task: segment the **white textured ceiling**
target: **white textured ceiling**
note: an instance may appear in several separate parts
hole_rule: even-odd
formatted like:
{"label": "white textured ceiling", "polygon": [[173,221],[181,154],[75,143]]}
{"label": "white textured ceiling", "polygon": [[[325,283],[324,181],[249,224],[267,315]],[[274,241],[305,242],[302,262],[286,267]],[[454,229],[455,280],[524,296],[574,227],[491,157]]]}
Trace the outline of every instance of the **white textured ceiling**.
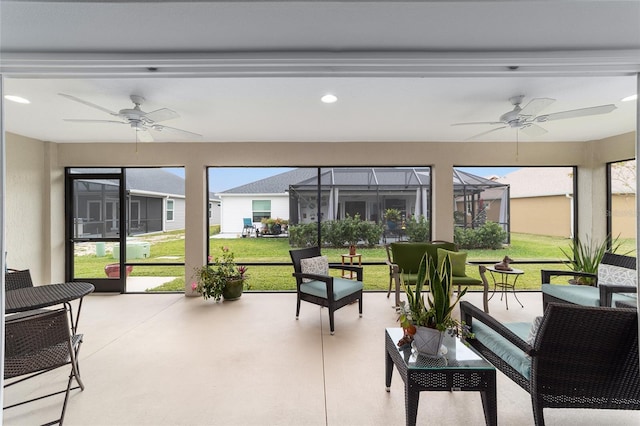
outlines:
{"label": "white textured ceiling", "polygon": [[[135,137],[133,129],[115,124],[85,124],[64,122],[64,118],[109,119],[109,115],[57,95],[67,93],[113,110],[131,107],[130,93],[146,97],[145,111],[168,107],[182,116],[164,124],[202,134],[205,141],[459,141],[491,128],[480,126],[451,127],[452,122],[493,121],[512,108],[507,99],[523,93],[526,102],[534,97],[549,97],[558,100],[543,112],[548,113],[612,103],[619,108],[606,115],[543,123],[548,133],[535,139],[520,133],[520,140],[591,140],[635,130],[635,102],[620,103],[620,99],[636,92],[636,79],[631,72],[640,70],[640,1],[567,1],[287,2],[98,2],[38,2],[3,0],[0,9],[0,68],[5,76],[4,93],[26,96],[33,102],[28,106],[5,102],[5,126],[8,131],[54,142],[110,141],[129,142]],[[506,128],[478,140],[514,140],[516,131]],[[319,103],[320,96],[330,91],[340,98],[333,106]],[[153,133],[157,141],[175,141],[171,135]]]}

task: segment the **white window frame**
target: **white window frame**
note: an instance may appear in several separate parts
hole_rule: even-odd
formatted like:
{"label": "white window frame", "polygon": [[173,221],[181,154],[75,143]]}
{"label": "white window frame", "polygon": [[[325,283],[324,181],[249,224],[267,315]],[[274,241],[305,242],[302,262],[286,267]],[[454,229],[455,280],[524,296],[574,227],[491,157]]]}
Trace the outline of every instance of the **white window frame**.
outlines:
{"label": "white window frame", "polygon": [[[169,222],[173,222],[175,219],[175,200],[168,198],[165,201],[165,213],[166,221]],[[169,213],[171,213],[171,218],[169,218]],[[171,203],[171,209],[169,206]]]}

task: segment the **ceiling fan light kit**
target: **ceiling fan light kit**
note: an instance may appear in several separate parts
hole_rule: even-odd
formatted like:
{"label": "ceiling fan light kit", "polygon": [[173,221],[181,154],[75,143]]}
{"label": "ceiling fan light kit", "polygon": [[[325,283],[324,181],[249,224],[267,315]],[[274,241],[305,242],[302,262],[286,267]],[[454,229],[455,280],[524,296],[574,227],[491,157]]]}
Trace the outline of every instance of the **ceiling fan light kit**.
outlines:
{"label": "ceiling fan light kit", "polygon": [[99,110],[119,119],[119,120],[70,119],[64,121],[86,123],[111,123],[128,125],[136,131],[136,138],[141,141],[148,142],[154,141],[152,134],[148,131],[152,130],[158,132],[168,130],[177,135],[182,137],[197,138],[202,136],[196,133],[176,128],[166,126],[156,123],[181,117],[177,112],[167,108],[163,108],[150,112],[145,112],[141,109],[141,105],[145,102],[145,98],[139,95],[130,95],[130,98],[134,105],[134,108],[125,108],[116,112],[96,104],[68,94],[59,93],[59,95],[71,100]]}
{"label": "ceiling fan light kit", "polygon": [[533,137],[540,136],[547,133],[547,130],[534,123],[543,123],[549,121],[595,115],[608,113],[616,109],[615,104],[610,104],[584,108],[565,111],[542,115],[538,115],[538,113],[551,105],[556,100],[551,98],[533,98],[526,106],[520,107],[525,95],[517,95],[509,99],[514,108],[500,116],[497,122],[475,122],[455,123],[451,126],[468,125],[499,125],[499,127],[471,136],[468,140],[475,139],[488,134],[508,127],[521,130],[526,134]]}

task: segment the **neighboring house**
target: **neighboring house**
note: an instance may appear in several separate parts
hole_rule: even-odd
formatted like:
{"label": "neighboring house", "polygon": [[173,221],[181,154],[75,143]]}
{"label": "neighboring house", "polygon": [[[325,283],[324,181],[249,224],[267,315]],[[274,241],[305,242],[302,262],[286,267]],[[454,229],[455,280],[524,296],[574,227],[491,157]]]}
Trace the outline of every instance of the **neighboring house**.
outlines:
{"label": "neighboring house", "polygon": [[[161,168],[127,168],[126,173],[127,204],[126,209],[128,235],[134,235],[155,232],[185,229],[185,187],[184,178]],[[79,199],[76,225],[76,235],[84,236],[117,234],[118,228],[117,205],[117,193],[118,187],[109,181],[89,180],[81,187],[76,188],[76,195]],[[209,200],[211,225],[220,223],[220,200],[212,195]]]}
{"label": "neighboring house", "polygon": [[[569,167],[548,167],[542,168],[530,167],[517,170],[497,180],[510,185],[511,231],[516,232],[572,238],[573,224],[573,169]],[[627,238],[636,238],[635,183],[635,163],[628,166],[613,166],[612,171],[612,204],[610,214],[612,218],[612,235]]]}
{"label": "neighboring house", "polygon": [[[322,168],[320,179],[321,185],[319,203],[317,189],[318,173],[316,168],[299,168],[215,194],[222,199],[221,233],[242,233],[243,218],[250,218],[258,228],[262,218],[276,218],[287,219],[292,224],[316,222],[319,214],[322,220],[333,220],[358,215],[364,220],[382,223],[385,210],[391,208],[399,210],[403,218],[413,215],[429,216],[430,207],[430,168],[381,168]],[[454,179],[455,195],[473,205],[485,189],[505,185],[459,171],[457,177],[463,176],[463,182]]]}

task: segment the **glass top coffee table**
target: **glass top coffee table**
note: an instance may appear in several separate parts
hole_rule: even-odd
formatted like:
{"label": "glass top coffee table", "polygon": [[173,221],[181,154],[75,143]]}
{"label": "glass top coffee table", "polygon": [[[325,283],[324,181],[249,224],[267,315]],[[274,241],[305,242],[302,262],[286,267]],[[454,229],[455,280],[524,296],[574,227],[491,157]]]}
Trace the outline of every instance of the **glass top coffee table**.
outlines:
{"label": "glass top coffee table", "polygon": [[419,392],[424,391],[480,391],[486,425],[497,425],[496,372],[494,367],[471,348],[467,347],[457,338],[445,337],[444,342],[446,349],[446,354],[438,358],[425,357],[416,353],[409,345],[399,348],[396,343],[403,337],[403,328],[387,328],[385,332],[386,363],[385,368],[387,393],[390,389],[394,364],[405,384],[405,397],[406,425],[411,426],[416,424],[419,399]]}

